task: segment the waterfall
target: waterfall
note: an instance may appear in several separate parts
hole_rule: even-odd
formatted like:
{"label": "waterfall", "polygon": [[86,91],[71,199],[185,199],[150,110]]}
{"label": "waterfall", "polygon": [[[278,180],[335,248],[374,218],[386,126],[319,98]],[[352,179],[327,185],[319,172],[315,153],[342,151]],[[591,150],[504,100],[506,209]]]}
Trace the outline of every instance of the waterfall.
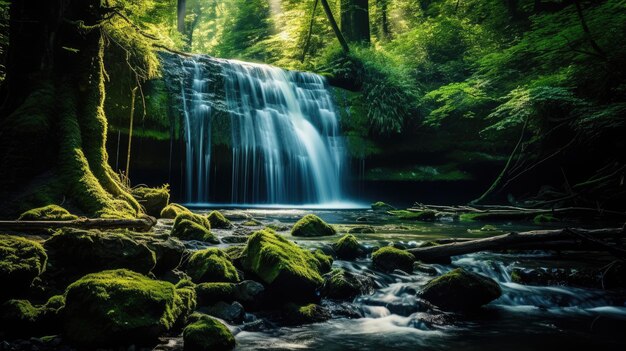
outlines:
{"label": "waterfall", "polygon": [[[313,73],[290,71],[267,65],[199,56],[183,61],[185,76],[182,88],[185,153],[185,183],[186,201],[193,203],[217,203],[221,199],[234,204],[313,204],[336,203],[342,200],[342,184],[347,166],[344,141],[339,132],[338,116],[325,79]],[[218,138],[228,140],[228,149],[222,148],[219,152],[211,140],[215,133],[229,133]],[[230,131],[215,127],[221,113]],[[230,167],[224,167],[224,163],[230,163]]]}

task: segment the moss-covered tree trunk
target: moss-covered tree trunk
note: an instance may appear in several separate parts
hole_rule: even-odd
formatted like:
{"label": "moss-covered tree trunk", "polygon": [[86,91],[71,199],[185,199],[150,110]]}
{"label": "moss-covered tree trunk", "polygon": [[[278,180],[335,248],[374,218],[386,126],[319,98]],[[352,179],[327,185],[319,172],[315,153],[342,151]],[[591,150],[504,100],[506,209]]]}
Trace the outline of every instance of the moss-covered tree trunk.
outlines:
{"label": "moss-covered tree trunk", "polygon": [[108,156],[105,149],[107,122],[103,107],[106,75],[103,61],[105,46],[102,24],[112,14],[101,0],[49,0],[36,3],[25,0],[14,0],[11,5],[11,23],[6,92],[0,124],[0,181],[2,185],[0,193],[5,202],[0,206],[0,215],[10,218],[22,210],[51,203],[60,204],[89,216],[110,217],[132,217],[139,214],[141,208],[124,187],[118,176],[108,164]]}

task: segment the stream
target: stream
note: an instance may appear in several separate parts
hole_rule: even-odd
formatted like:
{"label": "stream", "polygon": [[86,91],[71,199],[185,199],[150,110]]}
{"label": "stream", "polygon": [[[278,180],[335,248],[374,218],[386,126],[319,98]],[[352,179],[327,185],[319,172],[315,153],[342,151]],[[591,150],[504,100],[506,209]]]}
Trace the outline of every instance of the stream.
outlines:
{"label": "stream", "polygon": [[[514,350],[580,348],[600,347],[604,350],[626,350],[626,296],[623,292],[613,292],[596,289],[562,286],[533,286],[514,283],[511,278],[512,268],[540,268],[551,270],[566,267],[575,269],[600,268],[611,262],[612,257],[599,254],[540,252],[522,253],[479,253],[454,257],[450,265],[428,265],[426,269],[409,274],[385,274],[371,269],[370,258],[353,261],[335,260],[332,266],[371,277],[375,282],[375,290],[371,295],[359,296],[351,302],[339,303],[322,300],[322,304],[340,313],[333,313],[333,318],[326,322],[301,326],[268,328],[260,331],[248,331],[245,325],[229,325],[236,335],[238,350],[378,350],[382,349],[405,350]],[[226,209],[224,215],[248,215],[266,224],[282,225],[288,228],[306,213],[313,213],[337,227],[339,235],[320,238],[293,238],[287,229],[278,232],[304,247],[321,247],[336,240],[352,226],[365,224],[375,228],[374,234],[355,234],[362,244],[372,247],[398,243],[407,247],[414,247],[428,240],[444,238],[475,238],[501,234],[505,232],[538,229],[539,226],[526,223],[503,223],[488,231],[480,231],[484,223],[439,222],[429,223],[414,222],[399,223],[377,215],[368,210],[298,210],[262,209],[230,210]],[[429,280],[456,267],[462,267],[495,279],[502,288],[502,296],[477,312],[461,314],[427,312],[415,294]],[[232,235],[232,230],[213,230],[222,238]],[[247,315],[246,320],[254,320],[254,315]],[[348,319],[344,310],[352,311]]]}

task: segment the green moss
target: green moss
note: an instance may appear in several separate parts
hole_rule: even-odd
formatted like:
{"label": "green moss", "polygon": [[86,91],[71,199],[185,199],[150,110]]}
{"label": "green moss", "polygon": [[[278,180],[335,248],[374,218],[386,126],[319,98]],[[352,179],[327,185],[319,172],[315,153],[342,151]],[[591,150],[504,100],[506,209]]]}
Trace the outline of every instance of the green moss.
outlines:
{"label": "green moss", "polygon": [[26,337],[41,336],[47,334],[58,332],[59,312],[63,305],[58,306],[53,306],[49,303],[47,304],[34,306],[29,300],[9,300],[0,305],[0,327],[4,334],[13,338],[18,337]]}
{"label": "green moss", "polygon": [[298,221],[293,227],[291,233],[294,236],[312,237],[323,236],[328,236],[333,235],[337,232],[334,228],[326,223],[321,219],[319,217],[312,214],[308,214]]}
{"label": "green moss", "polygon": [[315,304],[309,304],[300,306],[295,304],[287,304],[285,310],[288,324],[298,325],[303,324],[318,323],[323,322],[331,318],[330,312],[325,308],[319,305]]}
{"label": "green moss", "polygon": [[498,284],[491,279],[475,273],[469,272],[462,268],[457,268],[447,273],[428,282],[423,288],[420,294],[421,297],[442,308],[448,310],[457,310],[477,308],[501,296],[501,290]]}
{"label": "green moss", "polygon": [[316,255],[301,248],[269,229],[265,229],[256,232],[249,237],[246,247],[242,255],[241,264],[245,271],[252,273],[275,290],[277,299],[282,297],[293,300],[308,299],[315,296],[315,292],[324,282],[319,272],[328,264],[320,261]]}
{"label": "green moss", "polygon": [[419,245],[420,248],[432,247],[442,245],[435,241],[428,241]]}
{"label": "green moss", "polygon": [[378,212],[385,212],[393,210],[397,209],[396,208],[384,202],[380,201],[370,204],[373,211]]}
{"label": "green moss", "polygon": [[364,255],[364,251],[362,246],[359,243],[355,236],[348,234],[339,239],[336,243],[333,244],[333,247],[339,259],[348,260],[352,260],[359,257]]}
{"label": "green moss", "polygon": [[[207,242],[216,244],[220,242],[218,238],[213,234],[207,228],[202,225],[187,219],[183,219],[181,220],[177,220],[172,228],[171,235],[178,238],[185,240],[195,240]],[[176,218],[179,219],[186,214],[182,214]]]}
{"label": "green moss", "polygon": [[388,213],[394,215],[397,219],[401,220],[420,221],[432,221],[436,219],[436,211],[429,210],[419,211],[397,210],[393,211],[388,211]]}
{"label": "green moss", "polygon": [[325,254],[322,250],[318,249],[317,249],[313,251],[313,254],[318,261],[319,263],[319,272],[321,273],[325,273],[330,271],[332,266],[333,260],[334,259],[330,256]]}
{"label": "green moss", "polygon": [[236,295],[236,288],[235,284],[231,283],[215,282],[209,283],[202,283],[197,285],[195,289],[196,289],[197,301],[199,306],[211,305],[219,301],[230,302],[235,301]]}
{"label": "green moss", "polygon": [[218,228],[227,229],[232,227],[232,223],[227,219],[223,216],[223,214],[218,211],[213,210],[207,217],[209,221],[212,228]]}
{"label": "green moss", "polygon": [[38,243],[21,237],[6,235],[0,235],[0,281],[4,287],[0,291],[0,298],[13,296],[26,290],[32,284],[33,280],[45,270],[48,257],[42,246]]}
{"label": "green moss", "polygon": [[189,212],[185,212],[177,215],[174,222],[174,228],[179,223],[184,220],[188,220],[198,224],[202,226],[208,230],[212,229],[211,228],[210,222],[208,221],[207,217]]}
{"label": "green moss", "polygon": [[533,222],[536,224],[538,224],[551,223],[558,222],[558,219],[553,216],[554,215],[548,214],[539,214],[533,218]]}
{"label": "green moss", "polygon": [[349,229],[348,232],[350,234],[371,234],[375,233],[375,229],[373,227],[369,226],[357,226]]}
{"label": "green moss", "polygon": [[242,223],[241,225],[246,226],[254,227],[255,226],[261,226],[262,224],[261,222],[254,219],[250,219]]}
{"label": "green moss", "polygon": [[188,325],[183,331],[184,351],[220,351],[233,350],[236,344],[235,338],[227,327],[218,321],[206,315],[194,315],[195,322]]}
{"label": "green moss", "polygon": [[78,216],[70,214],[67,210],[59,206],[55,205],[46,206],[29,210],[21,214],[18,220],[29,221],[43,220],[60,221],[66,221],[78,219]]}
{"label": "green moss", "polygon": [[325,283],[322,292],[324,296],[331,299],[342,300],[351,299],[361,294],[368,292],[371,288],[371,286],[366,286],[365,279],[360,279],[355,275],[342,269],[333,269],[333,271],[325,276]]}
{"label": "green moss", "polygon": [[159,188],[140,187],[133,188],[131,193],[136,200],[142,205],[148,215],[158,217],[168,204],[170,198],[169,185],[165,185]]}
{"label": "green moss", "polygon": [[398,269],[402,270],[408,273],[411,273],[413,269],[413,265],[415,258],[412,254],[404,250],[398,249],[390,246],[386,246],[375,251],[372,255],[372,260],[374,267],[382,270],[388,272]]}
{"label": "green moss", "polygon": [[236,269],[231,262],[230,259],[226,253],[216,248],[210,248],[194,252],[189,260],[186,271],[195,283],[206,282],[237,282],[240,280]]}
{"label": "green moss", "polygon": [[87,275],[68,286],[65,294],[66,300],[64,324],[64,337],[71,342],[89,348],[148,343],[155,341],[160,335],[171,329],[179,322],[184,320],[195,306],[195,290],[187,286],[177,288],[171,283],[153,280],[142,275],[128,270],[111,270]]}
{"label": "green moss", "polygon": [[127,268],[140,273],[147,274],[156,266],[156,254],[143,243],[138,240],[141,236],[135,238],[132,234],[121,231],[114,231],[104,232],[97,230],[68,229],[59,230],[45,242],[44,246],[49,254],[51,265],[56,271],[63,269],[63,276],[70,274],[85,274],[107,269]]}
{"label": "green moss", "polygon": [[160,213],[160,217],[162,218],[175,219],[179,214],[186,213],[190,213],[192,212],[183,206],[175,203],[171,203],[165,207]]}
{"label": "green moss", "polygon": [[245,246],[243,245],[234,245],[228,247],[224,249],[225,252],[229,257],[232,261],[239,259],[245,248]]}

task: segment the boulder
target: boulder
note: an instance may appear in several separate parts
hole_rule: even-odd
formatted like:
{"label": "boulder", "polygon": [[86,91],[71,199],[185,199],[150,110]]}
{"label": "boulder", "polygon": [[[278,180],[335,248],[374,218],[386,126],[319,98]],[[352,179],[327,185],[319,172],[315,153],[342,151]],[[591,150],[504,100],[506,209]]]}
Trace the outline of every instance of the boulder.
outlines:
{"label": "boulder", "polygon": [[308,214],[295,223],[292,229],[291,233],[293,236],[310,237],[328,236],[333,235],[337,232],[333,227],[329,225],[317,216],[312,214]]}
{"label": "boulder", "polygon": [[317,323],[323,322],[329,320],[331,317],[330,311],[325,307],[315,304],[309,304],[301,306],[291,303],[285,306],[284,315],[286,323],[290,325],[297,325]]}
{"label": "boulder", "polygon": [[191,213],[191,211],[185,207],[181,205],[174,203],[172,203],[163,208],[163,209],[160,213],[160,217],[162,218],[171,219],[175,219],[179,214],[186,213]]}
{"label": "boulder", "polygon": [[476,273],[470,272],[462,268],[457,268],[428,282],[422,289],[419,295],[420,297],[445,310],[468,310],[478,308],[496,299],[501,296],[501,288],[494,280]]}
{"label": "boulder", "polygon": [[344,300],[351,299],[359,295],[368,294],[373,291],[374,282],[371,278],[351,273],[341,269],[335,269],[324,276],[325,280],[322,295],[325,297],[336,300]]}
{"label": "boulder", "polygon": [[210,224],[212,228],[227,229],[231,228],[232,227],[232,223],[227,219],[218,211],[212,211],[207,217]]}
{"label": "boulder", "polygon": [[379,201],[377,202],[373,203],[372,202],[371,207],[374,212],[385,212],[395,210],[396,208],[386,203]]}
{"label": "boulder", "polygon": [[218,283],[214,282],[210,283],[203,283],[196,285],[196,290],[198,305],[201,306],[205,306],[213,304],[219,301],[228,302],[232,302],[237,301],[246,304],[254,303],[259,300],[265,289],[263,285],[257,282],[248,280],[236,284],[234,283]]}
{"label": "boulder", "polygon": [[333,248],[338,258],[344,260],[353,260],[357,258],[365,255],[365,251],[362,245],[360,245],[355,236],[350,234],[348,234],[339,239],[336,243],[333,244]]}
{"label": "boulder", "polygon": [[240,279],[236,269],[230,260],[229,256],[224,251],[214,248],[210,248],[194,252],[188,262],[186,272],[195,283],[212,282],[238,282]]}
{"label": "boulder", "polygon": [[271,291],[270,295],[278,301],[307,301],[317,299],[316,291],[323,285],[323,279],[321,275],[332,259],[322,253],[315,254],[300,247],[269,229],[265,229],[256,232],[250,237],[240,259],[242,267],[245,271],[259,278]]}
{"label": "boulder", "polygon": [[151,188],[143,186],[134,188],[131,191],[132,196],[142,205],[148,215],[155,217],[159,217],[161,213],[169,203],[170,196],[168,184],[158,188]]}
{"label": "boulder", "polygon": [[167,282],[154,280],[135,272],[121,269],[104,271],[87,275],[68,286],[65,293],[66,299],[65,304],[63,329],[65,339],[81,347],[91,349],[124,345],[152,343],[162,334],[170,330],[179,322],[183,322],[195,307],[195,293],[190,283],[174,285]]}
{"label": "boulder", "polygon": [[237,301],[229,303],[223,301],[219,301],[209,306],[203,307],[199,309],[202,312],[214,317],[233,323],[240,323],[244,320],[245,312],[243,305]]}
{"label": "boulder", "polygon": [[233,350],[236,344],[234,337],[228,328],[220,322],[209,316],[201,314],[195,314],[192,318],[196,321],[187,326],[183,331],[184,351],[220,351]]}
{"label": "boulder", "polygon": [[55,204],[29,210],[21,214],[18,220],[25,221],[41,221],[45,220],[50,221],[65,221],[74,220],[78,219],[78,216],[72,214],[64,208]]}
{"label": "boulder", "polygon": [[29,288],[35,278],[37,277],[45,270],[48,257],[42,246],[38,243],[21,237],[9,235],[0,235],[0,282],[2,282],[2,289],[0,289],[0,301],[24,292]]}
{"label": "boulder", "polygon": [[60,312],[64,308],[65,300],[61,294],[50,298],[46,304],[42,305],[33,305],[29,300],[10,300],[0,305],[0,328],[6,336],[11,338],[39,336],[55,334],[59,332]]}
{"label": "boulder", "polygon": [[190,221],[202,226],[203,227],[208,230],[212,229],[211,228],[210,222],[206,216],[201,215],[189,212],[184,212],[177,215],[174,221],[174,227],[176,227],[181,221],[186,220]]}
{"label": "boulder", "polygon": [[386,246],[375,251],[372,255],[372,260],[374,267],[386,272],[391,272],[396,269],[411,273],[413,269],[413,264],[415,261],[415,257],[410,253],[404,250],[389,246]]}
{"label": "boulder", "polygon": [[75,273],[80,275],[110,269],[126,268],[144,274],[150,272],[156,264],[156,255],[146,244],[135,239],[130,232],[104,232],[97,230],[67,229],[59,231],[45,241],[44,246],[50,258],[51,266],[54,270]]}
{"label": "boulder", "polygon": [[187,250],[184,244],[176,238],[165,234],[159,235],[147,234],[141,235],[138,233],[134,237],[137,241],[145,243],[148,248],[155,252],[156,258],[156,265],[153,270],[156,273],[161,273],[175,269],[179,267],[183,258],[187,256]]}
{"label": "boulder", "polygon": [[188,212],[190,213],[182,213],[176,216],[171,232],[172,236],[185,240],[197,240],[215,244],[219,243],[219,239],[209,231],[211,227],[207,218],[203,216],[195,214]]}

